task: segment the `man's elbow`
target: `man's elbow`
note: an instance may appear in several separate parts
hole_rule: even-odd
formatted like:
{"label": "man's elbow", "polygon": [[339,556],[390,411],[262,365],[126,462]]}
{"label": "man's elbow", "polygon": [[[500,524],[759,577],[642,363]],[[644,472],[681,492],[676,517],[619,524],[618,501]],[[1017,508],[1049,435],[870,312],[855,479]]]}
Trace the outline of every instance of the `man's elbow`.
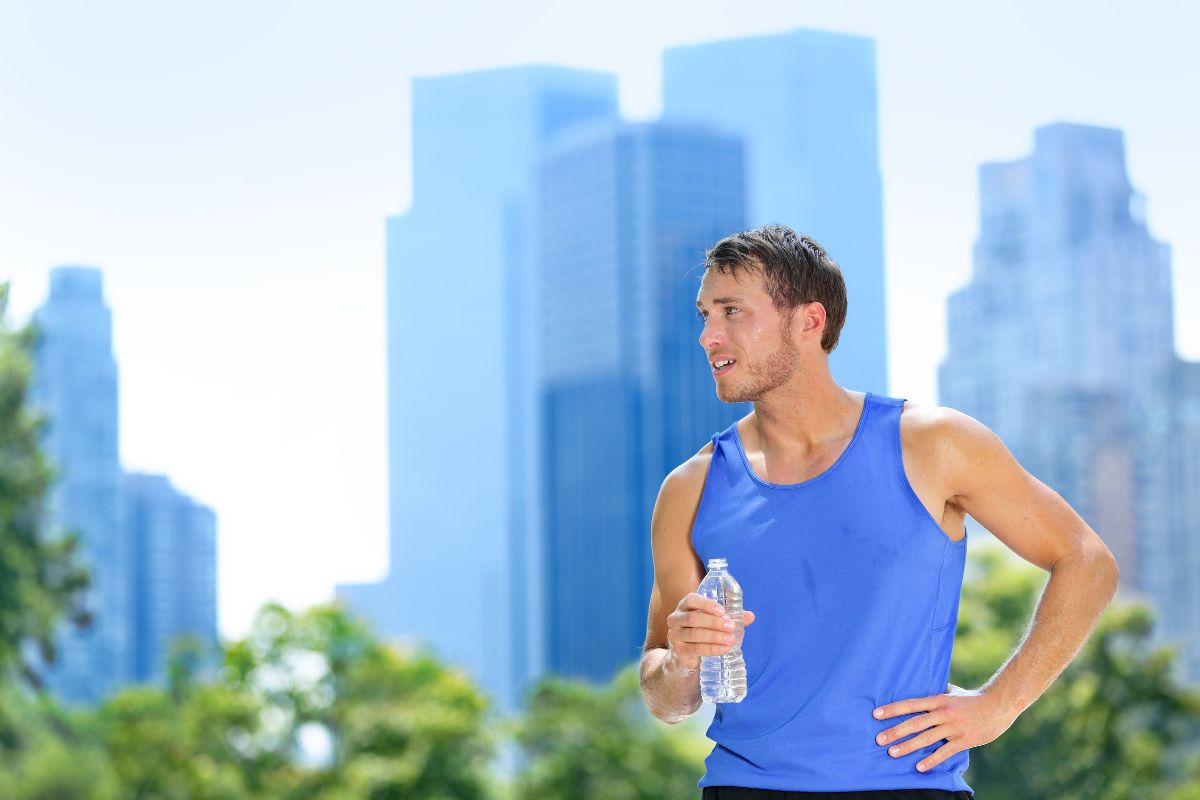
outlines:
{"label": "man's elbow", "polygon": [[1108,589],[1110,598],[1115,594],[1119,583],[1120,573],[1118,562],[1107,546],[1100,542],[1089,557],[1089,562],[1093,571]]}
{"label": "man's elbow", "polygon": [[1091,545],[1074,550],[1057,559],[1051,566],[1051,573],[1057,566],[1070,564],[1078,566],[1083,565],[1092,575],[1096,576],[1097,583],[1110,588],[1110,596],[1115,593],[1119,582],[1120,572],[1117,560],[1108,547],[1097,537]]}
{"label": "man's elbow", "polygon": [[1110,573],[1110,579],[1113,593],[1114,595],[1119,584],[1120,572],[1117,560],[1109,553],[1105,562],[1108,566]]}

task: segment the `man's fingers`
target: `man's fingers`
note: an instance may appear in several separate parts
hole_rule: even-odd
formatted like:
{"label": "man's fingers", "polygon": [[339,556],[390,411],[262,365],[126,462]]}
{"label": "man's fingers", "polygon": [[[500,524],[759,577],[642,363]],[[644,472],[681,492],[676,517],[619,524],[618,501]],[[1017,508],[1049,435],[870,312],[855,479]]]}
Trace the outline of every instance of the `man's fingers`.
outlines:
{"label": "man's fingers", "polygon": [[754,612],[747,610],[743,610],[743,625],[746,626],[750,625],[754,621],[755,617]]}
{"label": "man's fingers", "polygon": [[944,705],[945,695],[934,695],[925,697],[911,698],[886,704],[875,709],[872,715],[878,719],[882,719],[924,711],[931,711]]}
{"label": "man's fingers", "polygon": [[927,772],[935,766],[961,750],[966,749],[953,742],[948,741],[931,755],[926,757],[916,765],[917,771]]}
{"label": "man's fingers", "polygon": [[726,618],[720,604],[698,593],[694,592],[684,596],[668,620],[668,638],[681,656],[700,656],[721,655],[731,651],[735,640],[735,627],[732,621]]}
{"label": "man's fingers", "polygon": [[680,625],[680,633],[683,641],[698,642],[720,642],[731,641],[734,633],[734,628],[726,625],[726,621],[713,615],[695,611],[684,613]]}
{"label": "man's fingers", "polygon": [[936,725],[942,724],[945,720],[944,716],[937,711],[925,713],[912,717],[893,727],[880,732],[876,737],[877,744],[883,744],[900,740],[914,733],[925,730]]}
{"label": "man's fingers", "polygon": [[724,611],[720,604],[696,592],[691,592],[682,599],[678,607],[681,610],[696,609],[711,614],[722,615]]}
{"label": "man's fingers", "polygon": [[710,628],[718,630],[728,629],[732,631],[732,626],[726,626],[725,622],[732,622],[726,619],[724,610],[720,604],[697,593],[690,593],[681,600],[676,613],[681,627],[693,627]]}

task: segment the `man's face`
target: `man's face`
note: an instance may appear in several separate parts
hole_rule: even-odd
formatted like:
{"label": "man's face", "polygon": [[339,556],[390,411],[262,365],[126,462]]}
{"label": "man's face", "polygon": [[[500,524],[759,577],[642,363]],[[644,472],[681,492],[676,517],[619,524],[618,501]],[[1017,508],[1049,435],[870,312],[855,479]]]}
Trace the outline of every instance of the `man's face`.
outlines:
{"label": "man's face", "polygon": [[[710,269],[705,272],[697,298],[697,311],[704,323],[698,342],[705,351],[710,370],[714,376],[718,398],[727,403],[759,400],[766,393],[786,383],[800,367],[800,351],[793,339],[790,321],[775,308],[770,297],[763,288],[759,272],[741,269],[736,277]],[[734,361],[717,369],[712,364],[727,360]]]}

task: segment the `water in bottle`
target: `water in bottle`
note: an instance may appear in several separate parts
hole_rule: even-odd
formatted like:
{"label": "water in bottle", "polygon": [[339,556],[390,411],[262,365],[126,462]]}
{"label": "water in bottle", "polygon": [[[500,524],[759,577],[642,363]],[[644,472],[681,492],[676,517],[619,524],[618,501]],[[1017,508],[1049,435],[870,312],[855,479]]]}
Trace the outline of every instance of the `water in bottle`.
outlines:
{"label": "water in bottle", "polygon": [[696,592],[707,598],[720,603],[725,610],[725,617],[735,622],[733,648],[724,655],[702,656],[700,682],[702,701],[716,703],[741,702],[747,694],[746,671],[741,649],[743,635],[742,589],[729,572],[725,558],[710,558],[708,562],[708,572]]}

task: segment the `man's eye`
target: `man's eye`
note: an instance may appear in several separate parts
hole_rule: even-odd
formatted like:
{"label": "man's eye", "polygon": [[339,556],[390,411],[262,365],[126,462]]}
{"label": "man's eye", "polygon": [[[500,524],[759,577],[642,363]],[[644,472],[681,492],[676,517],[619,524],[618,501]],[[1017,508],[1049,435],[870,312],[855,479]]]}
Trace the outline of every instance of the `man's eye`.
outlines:
{"label": "man's eye", "polygon": [[[697,311],[696,314],[697,318],[702,322],[706,319],[705,313],[701,311]],[[741,310],[737,307],[727,306],[726,309],[727,312],[731,310]]]}

